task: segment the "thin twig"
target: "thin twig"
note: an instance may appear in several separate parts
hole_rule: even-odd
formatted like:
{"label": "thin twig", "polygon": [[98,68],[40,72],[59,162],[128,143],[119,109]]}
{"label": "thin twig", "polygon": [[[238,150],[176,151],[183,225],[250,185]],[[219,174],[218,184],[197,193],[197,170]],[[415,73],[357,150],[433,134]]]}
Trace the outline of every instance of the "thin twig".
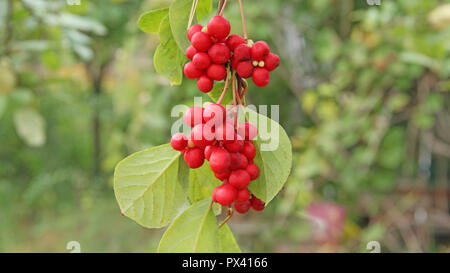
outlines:
{"label": "thin twig", "polygon": [[232,207],[229,207],[227,212],[227,216],[226,217],[219,226],[218,228],[220,229],[223,226],[228,222],[233,215],[233,211],[234,212],[231,208]]}
{"label": "thin twig", "polygon": [[242,2],[242,0],[238,0],[239,2],[240,9],[242,22],[243,27],[243,31],[244,39],[246,40],[248,39],[247,34],[245,19],[243,7]]}
{"label": "thin twig", "polygon": [[197,7],[198,1],[199,0],[193,0],[193,1],[190,13],[187,29],[189,29],[191,27],[195,12]]}
{"label": "thin twig", "polygon": [[223,13],[226,5],[227,4],[227,0],[224,0],[223,4],[218,15],[221,16],[222,16]]}
{"label": "thin twig", "polygon": [[226,80],[225,79],[224,90],[223,88],[222,93],[221,95],[217,101],[216,103],[219,104],[221,104],[227,90],[228,90],[229,82],[230,68],[228,65],[227,69]]}

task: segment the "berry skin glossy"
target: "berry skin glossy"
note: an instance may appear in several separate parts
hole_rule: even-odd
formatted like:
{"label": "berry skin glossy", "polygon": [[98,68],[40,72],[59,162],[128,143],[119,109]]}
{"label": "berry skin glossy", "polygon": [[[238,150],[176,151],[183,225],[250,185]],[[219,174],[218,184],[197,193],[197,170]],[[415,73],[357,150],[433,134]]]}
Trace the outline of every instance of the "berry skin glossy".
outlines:
{"label": "berry skin glossy", "polygon": [[280,62],[280,60],[279,56],[273,53],[269,53],[264,59],[264,68],[266,68],[269,72],[272,71],[279,66]]}
{"label": "berry skin glossy", "polygon": [[187,78],[191,79],[195,79],[200,77],[203,73],[203,71],[202,70],[197,68],[192,62],[189,62],[185,64],[184,69],[184,73]]}
{"label": "berry skin glossy", "polygon": [[230,184],[231,185],[237,189],[242,189],[247,187],[250,182],[250,177],[248,173],[244,170],[238,169],[239,170],[234,170],[230,175],[229,179],[228,180]]}
{"label": "berry skin glossy", "polygon": [[231,158],[230,154],[226,149],[222,148],[216,148],[212,153],[209,160],[211,169],[214,173],[218,173],[218,174],[226,172],[230,166],[231,162]]}
{"label": "berry skin glossy", "polygon": [[246,156],[248,160],[253,160],[256,154],[256,147],[250,142],[245,142],[241,153],[245,155]]}
{"label": "berry skin glossy", "polygon": [[255,43],[254,43],[251,49],[251,56],[253,60],[261,61],[262,60],[270,53],[270,49],[267,43],[263,41],[259,41]]}
{"label": "berry skin glossy", "polygon": [[250,164],[248,164],[248,166],[246,168],[247,173],[250,175],[250,178],[252,181],[258,178],[259,176],[259,168],[256,164],[252,163]]}
{"label": "berry skin glossy", "polygon": [[238,169],[240,165],[241,157],[245,157],[238,153],[230,153],[231,158],[231,162],[230,167],[233,171],[234,170]]}
{"label": "berry skin glossy", "polygon": [[227,38],[226,43],[228,47],[231,51],[234,51],[237,46],[241,44],[245,44],[246,43],[245,39],[241,36],[236,34],[232,34]]}
{"label": "berry skin glossy", "polygon": [[198,52],[191,44],[186,50],[186,52],[185,53],[187,58],[191,60],[192,60],[193,56]]}
{"label": "berry skin glossy", "polygon": [[205,109],[203,115],[203,120],[209,124],[210,126],[222,124],[226,117],[226,111],[225,107],[219,104],[212,103],[205,107]]}
{"label": "berry skin glossy", "polygon": [[216,139],[223,142],[228,143],[232,142],[236,139],[236,135],[233,124],[227,121],[215,128]]}
{"label": "berry skin glossy", "polygon": [[241,151],[244,146],[244,141],[240,139],[236,139],[235,141],[228,143],[225,144],[225,148],[230,152],[236,153]]}
{"label": "berry skin glossy", "polygon": [[260,211],[264,209],[265,205],[265,203],[253,195],[251,199],[250,200],[251,205],[254,210],[256,211]]}
{"label": "berry skin glossy", "polygon": [[191,131],[190,138],[194,143],[195,147],[198,147],[203,148],[213,143],[215,139],[214,138],[215,136],[213,131],[211,127],[206,125],[207,124],[198,124],[193,127]]}
{"label": "berry skin glossy", "polygon": [[244,188],[244,189],[239,190],[237,193],[236,201],[239,202],[244,202],[249,200],[250,196],[250,190],[249,192],[248,188]]}
{"label": "berry skin glossy", "polygon": [[248,78],[252,76],[253,70],[254,68],[251,61],[242,61],[237,64],[236,70],[240,77],[244,78]]}
{"label": "berry skin glossy", "polygon": [[218,40],[225,38],[229,35],[231,27],[229,21],[222,16],[213,16],[215,17],[211,18],[207,25],[208,34],[214,37]]}
{"label": "berry skin glossy", "polygon": [[246,61],[251,59],[251,48],[246,44],[241,44],[237,46],[234,51],[234,55],[237,61]]}
{"label": "berry skin glossy", "polygon": [[182,133],[177,133],[172,136],[170,143],[173,149],[180,151],[184,150],[187,146],[188,140],[186,136]]}
{"label": "berry skin glossy", "polygon": [[224,184],[215,188],[212,194],[213,200],[214,201],[222,205],[223,206],[228,206],[232,204],[236,198],[237,194],[237,190],[232,186],[228,184]]}
{"label": "berry skin glossy", "polygon": [[201,52],[203,52],[207,51],[210,47],[212,43],[212,41],[209,35],[201,31],[194,34],[191,39],[191,42],[195,49]]}
{"label": "berry skin glossy", "polygon": [[217,147],[218,149],[218,147],[213,145],[209,145],[205,147],[204,154],[206,159],[209,160],[212,153]]}
{"label": "berry skin glossy", "polygon": [[223,181],[229,178],[230,174],[231,174],[231,170],[229,170],[223,173],[217,174],[219,173],[214,173],[216,178],[218,178],[218,179]]}
{"label": "berry skin glossy", "polygon": [[249,140],[253,140],[257,135],[257,130],[256,126],[249,122],[245,122],[240,124],[237,130],[239,136],[248,141]]}
{"label": "berry skin glossy", "polygon": [[247,157],[243,156],[245,155],[240,154],[239,166],[238,164],[237,168],[240,169],[246,169],[248,165],[248,161]]}
{"label": "berry skin glossy", "polygon": [[250,209],[251,208],[251,204],[249,200],[248,200],[244,202],[236,202],[234,203],[234,207],[237,212],[241,214],[247,213]]}
{"label": "berry skin glossy", "polygon": [[270,78],[268,69],[257,67],[253,70],[252,77],[252,79],[255,85],[262,87],[266,86],[269,82]]}
{"label": "berry skin glossy", "polygon": [[203,114],[204,108],[196,106],[192,107],[190,107],[184,114],[183,118],[185,123],[190,126],[192,127],[203,122]]}
{"label": "berry skin glossy", "polygon": [[207,93],[212,90],[214,82],[213,80],[208,77],[204,75],[203,75],[199,77],[197,81],[197,85],[198,89],[202,92]]}
{"label": "berry skin glossy", "polygon": [[204,154],[202,149],[198,148],[191,148],[184,152],[184,159],[189,167],[190,168],[195,169],[193,168],[198,168],[202,166],[204,162]]}
{"label": "berry skin glossy", "polygon": [[199,52],[193,56],[192,61],[192,62],[197,69],[202,70],[206,69],[211,64],[211,60],[208,54],[204,52]]}
{"label": "berry skin glossy", "polygon": [[208,54],[213,63],[224,63],[228,61],[230,59],[231,55],[230,49],[223,43],[217,43],[213,45],[212,45],[208,51]]}
{"label": "berry skin glossy", "polygon": [[188,36],[189,41],[191,41],[192,37],[195,33],[200,32],[202,30],[203,26],[199,24],[194,24],[196,25],[192,25],[189,29],[187,33],[187,38]]}
{"label": "berry skin glossy", "polygon": [[218,81],[225,79],[226,75],[226,69],[224,65],[222,64],[211,64],[208,68],[206,72],[207,76],[212,79]]}

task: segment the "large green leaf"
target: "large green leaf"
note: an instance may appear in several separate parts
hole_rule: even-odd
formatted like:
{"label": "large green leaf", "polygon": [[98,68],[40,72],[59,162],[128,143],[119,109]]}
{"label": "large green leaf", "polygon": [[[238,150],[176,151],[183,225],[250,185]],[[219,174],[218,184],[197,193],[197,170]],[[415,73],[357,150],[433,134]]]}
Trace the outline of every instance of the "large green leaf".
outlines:
{"label": "large green leaf", "polygon": [[115,171],[114,176],[114,191],[122,213],[143,226],[151,228],[157,228],[165,226],[178,214],[186,199],[183,189],[179,182],[179,158],[181,153],[172,149],[169,143],[132,154],[117,164]]}
{"label": "large green leaf", "polygon": [[176,43],[172,34],[169,22],[169,17],[167,16],[162,20],[159,31],[160,40],[160,44],[157,48],[154,57],[154,65],[157,72],[162,75],[169,79],[172,85],[177,85],[181,84],[183,75],[182,67],[187,58],[183,52],[179,49]]}
{"label": "large green leaf", "polygon": [[[216,102],[220,97],[224,88],[225,84],[224,82],[220,82],[220,83],[215,84],[213,88],[208,94],[208,95],[212,100],[212,101]],[[231,84],[230,84],[222,101],[222,105],[227,105],[232,103],[233,99],[232,95]]]}
{"label": "large green leaf", "polygon": [[171,5],[169,9],[170,26],[172,30],[173,36],[180,49],[184,52],[190,44],[190,43],[187,37],[187,28],[191,7],[192,9],[192,0],[175,0]]}
{"label": "large green leaf", "polygon": [[[249,188],[253,194],[254,194],[268,204],[282,188],[288,178],[292,164],[292,149],[290,140],[285,131],[278,123],[267,117],[256,113],[248,108],[245,109],[251,114],[249,115],[257,115],[258,138],[254,142],[258,152],[254,160],[255,164],[259,165],[260,171],[260,177],[250,183]],[[270,138],[266,139],[262,139],[261,136],[266,130]],[[263,128],[269,128],[264,131]]]}
{"label": "large green leaf", "polygon": [[169,10],[168,8],[165,8],[161,9],[153,10],[151,11],[141,15],[138,21],[138,27],[143,31],[147,33],[158,33],[159,31],[160,24],[164,18],[165,17],[167,16]]}
{"label": "large green leaf", "polygon": [[214,174],[210,168],[209,163],[205,162],[202,167],[190,170],[189,175],[189,187],[188,196],[191,203],[194,203],[207,198],[211,197],[212,192],[214,188],[220,185],[221,181],[214,176]]}
{"label": "large green leaf", "polygon": [[163,235],[159,244],[158,252],[167,253],[175,253],[184,252],[195,253],[199,252],[203,253],[210,252],[220,252],[220,237],[216,219],[210,207],[211,199],[209,198],[194,204],[176,218]]}
{"label": "large green leaf", "polygon": [[212,0],[198,0],[196,11],[197,19],[199,21],[205,16],[209,14],[212,10]]}
{"label": "large green leaf", "polygon": [[238,245],[228,225],[226,224],[219,229],[220,242],[221,246],[221,252],[224,253],[241,253],[241,250]]}

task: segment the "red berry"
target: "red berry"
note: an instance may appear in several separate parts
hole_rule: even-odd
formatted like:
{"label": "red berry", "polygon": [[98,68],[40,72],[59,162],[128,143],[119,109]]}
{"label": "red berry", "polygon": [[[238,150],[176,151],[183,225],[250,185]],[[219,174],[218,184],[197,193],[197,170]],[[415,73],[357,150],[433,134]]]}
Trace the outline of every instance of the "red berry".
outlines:
{"label": "red berry", "polygon": [[228,184],[224,184],[215,188],[212,194],[213,198],[213,201],[217,202],[223,206],[227,206],[233,203],[236,198],[237,194],[237,190],[232,186]]}
{"label": "red berry", "polygon": [[252,181],[258,178],[259,176],[259,168],[256,164],[252,163],[250,165],[249,163],[246,169],[246,170],[250,176],[250,178]]}
{"label": "red berry", "polygon": [[249,188],[244,188],[240,190],[238,190],[236,200],[238,202],[243,202],[248,201],[250,197],[250,193],[248,189]]}
{"label": "red berry", "polygon": [[203,113],[204,109],[202,107],[194,106],[195,107],[190,107],[184,114],[183,119],[184,117],[184,122],[188,125],[192,127],[203,122]]}
{"label": "red berry", "polygon": [[265,205],[266,204],[259,199],[253,195],[252,194],[252,198],[250,200],[251,206],[252,206],[254,210],[259,211],[263,210]]}
{"label": "red berry", "polygon": [[194,55],[192,59],[192,63],[194,64],[197,69],[202,70],[206,69],[211,64],[211,60],[208,54],[204,52],[198,52],[198,53]]}
{"label": "red berry", "polygon": [[280,60],[279,56],[273,53],[269,53],[264,59],[264,68],[266,68],[269,72],[274,70],[275,68],[279,66],[280,62]]}
{"label": "red berry", "polygon": [[245,122],[240,124],[237,130],[239,136],[246,140],[250,140],[254,139],[257,135],[257,130],[256,126],[249,122]]}
{"label": "red berry", "polygon": [[227,121],[215,128],[215,133],[217,141],[218,140],[226,143],[228,142],[232,142],[236,139],[236,135],[233,124]]}
{"label": "red berry", "polygon": [[191,60],[192,60],[193,56],[198,52],[191,44],[186,50],[186,57]]}
{"label": "red berry", "polygon": [[269,82],[269,73],[267,69],[263,68],[256,67],[253,71],[252,77],[253,81],[257,86],[262,87],[266,86]]}
{"label": "red berry", "polygon": [[191,131],[190,138],[194,143],[195,146],[198,147],[203,148],[213,143],[215,139],[215,135],[212,128],[209,126],[205,124],[198,124],[193,127]]}
{"label": "red berry", "polygon": [[240,169],[246,169],[248,165],[248,160],[243,154],[239,154],[240,156],[239,164],[237,168]]}
{"label": "red berry", "polygon": [[237,212],[241,214],[248,212],[251,207],[251,202],[248,200],[244,202],[236,202],[234,203],[234,207]]}
{"label": "red berry", "polygon": [[270,53],[270,49],[267,43],[263,41],[259,41],[255,43],[254,43],[251,49],[251,56],[253,60],[257,60],[258,61],[262,60]]}
{"label": "red berry", "polygon": [[230,184],[231,185],[237,189],[242,189],[247,187],[250,182],[250,177],[248,173],[244,170],[239,169],[237,170],[232,171],[228,180]]}
{"label": "red berry", "polygon": [[178,150],[176,151],[181,151],[185,149],[187,145],[188,140],[186,136],[182,133],[177,133],[172,136],[170,143],[173,149]]}
{"label": "red berry", "polygon": [[207,25],[208,34],[214,37],[219,40],[225,38],[229,35],[230,31],[230,24],[228,20],[221,16],[213,16],[215,17],[211,18]]}
{"label": "red berry", "polygon": [[243,78],[248,78],[253,75],[252,74],[254,68],[251,61],[242,61],[237,64],[236,70],[239,76],[240,76]]}
{"label": "red berry", "polygon": [[230,63],[232,67],[236,69],[238,64],[239,64],[240,61],[239,61],[235,55],[234,54],[231,58]]}
{"label": "red berry", "polygon": [[244,146],[244,141],[240,139],[236,139],[235,141],[228,143],[225,144],[225,148],[230,152],[235,153],[240,152]]}
{"label": "red berry", "polygon": [[204,111],[203,114],[203,120],[209,124],[211,126],[217,126],[221,124],[222,124],[226,117],[226,111],[225,107],[219,104],[211,104],[207,106],[206,106]]}
{"label": "red berry", "polygon": [[209,162],[210,160],[210,165],[211,169],[214,173],[218,173],[218,174],[226,172],[230,166],[231,162],[231,157],[229,152],[225,149],[221,147],[216,149],[212,152]]}
{"label": "red berry", "polygon": [[184,69],[184,74],[185,74],[187,78],[192,79],[198,78],[202,75],[203,71],[195,67],[195,65],[191,62],[189,62],[185,64]]}
{"label": "red berry", "polygon": [[246,44],[241,44],[237,46],[234,51],[234,55],[237,61],[246,61],[251,59],[251,48]]}
{"label": "red berry", "polygon": [[200,32],[202,30],[203,26],[199,24],[198,24],[191,26],[188,31],[187,34],[187,38],[188,36],[189,41],[191,41],[192,37],[195,33]]}
{"label": "red berry", "polygon": [[245,142],[241,153],[245,155],[246,156],[248,160],[252,160],[255,157],[256,153],[256,147],[250,142]]}
{"label": "red berry", "polygon": [[202,92],[207,93],[212,90],[214,81],[208,77],[204,75],[202,75],[197,81],[197,85],[198,89]]}
{"label": "red berry", "polygon": [[243,156],[239,153],[230,153],[231,159],[231,163],[230,168],[233,170],[238,169],[240,165],[241,157],[245,157]]}
{"label": "red berry", "polygon": [[194,169],[202,166],[204,162],[204,154],[202,149],[198,148],[191,148],[187,150],[186,150],[184,154],[184,159],[189,167]]}
{"label": "red berry", "polygon": [[225,182],[226,179],[228,179],[231,173],[231,170],[229,170],[223,173],[217,174],[219,173],[215,173],[215,177]]}
{"label": "red berry", "polygon": [[209,35],[201,31],[196,33],[192,36],[191,41],[192,45],[199,51],[207,51],[210,47],[212,43],[212,41]]}
{"label": "red berry", "polygon": [[237,46],[241,44],[245,44],[246,43],[245,39],[241,36],[236,34],[232,34],[227,38],[226,43],[230,50],[233,51],[234,51]]}
{"label": "red berry", "polygon": [[206,159],[209,160],[212,153],[212,152],[218,147],[213,145],[209,145],[205,147],[204,154]]}
{"label": "red berry", "polygon": [[211,59],[213,63],[225,63],[230,59],[231,53],[229,48],[223,43],[217,43],[213,45],[212,45],[208,51],[208,54]]}
{"label": "red berry", "polygon": [[226,78],[226,73],[227,72],[225,66],[222,64],[211,64],[208,68],[206,72],[207,76],[212,79],[215,80],[220,81]]}

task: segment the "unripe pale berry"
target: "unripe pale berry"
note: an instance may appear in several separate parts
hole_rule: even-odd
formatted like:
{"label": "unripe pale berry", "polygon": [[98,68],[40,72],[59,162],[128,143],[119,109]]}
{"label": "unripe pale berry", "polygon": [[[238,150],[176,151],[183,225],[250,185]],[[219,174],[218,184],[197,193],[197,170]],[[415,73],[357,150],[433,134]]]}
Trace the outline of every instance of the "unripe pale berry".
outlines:
{"label": "unripe pale berry", "polygon": [[195,67],[195,65],[191,62],[189,62],[185,64],[184,69],[184,73],[187,78],[192,79],[198,78],[202,75],[203,71]]}
{"label": "unripe pale berry", "polygon": [[211,170],[215,173],[219,173],[217,174],[223,173],[227,171],[231,163],[231,157],[229,152],[225,149],[221,147],[216,149],[212,152],[209,162],[210,160],[210,164]]}
{"label": "unripe pale berry", "polygon": [[212,103],[205,107],[205,109],[203,113],[203,120],[209,124],[211,126],[218,126],[223,123],[226,117],[226,111],[225,107],[219,104]]}
{"label": "unripe pale berry", "polygon": [[242,189],[238,190],[236,200],[238,202],[242,202],[249,201],[250,197],[250,193],[247,187]]}
{"label": "unripe pale berry", "polygon": [[259,176],[259,168],[256,164],[252,163],[253,164],[248,164],[247,168],[246,169],[247,172],[250,176],[250,178],[252,181],[258,178]]}
{"label": "unripe pale berry", "polygon": [[173,149],[180,151],[184,150],[187,146],[188,140],[186,136],[182,133],[177,133],[172,136],[170,143]]}
{"label": "unripe pale berry", "polygon": [[253,81],[257,86],[262,87],[266,86],[269,82],[269,78],[270,78],[268,70],[264,68],[257,67],[253,70],[252,77]]}
{"label": "unripe pale berry", "polygon": [[228,180],[230,184],[231,185],[237,189],[242,189],[247,187],[250,182],[250,177],[248,173],[244,170],[239,169],[237,170],[232,171]]}
{"label": "unripe pale berry", "polygon": [[203,51],[207,51],[210,47],[212,43],[212,41],[209,35],[201,31],[196,33],[192,36],[191,42],[192,44],[195,48],[196,49],[201,52]]}
{"label": "unripe pale berry", "polygon": [[192,25],[189,29],[187,33],[187,38],[188,36],[189,41],[191,41],[192,37],[195,33],[200,32],[202,30],[203,26],[199,24],[195,24],[197,25]]}
{"label": "unripe pale berry", "polygon": [[273,53],[269,53],[264,59],[264,66],[268,71],[272,71],[277,67],[278,67],[280,63],[280,59],[279,56]]}
{"label": "unripe pale berry", "polygon": [[230,50],[233,51],[234,51],[237,46],[241,44],[245,44],[246,43],[245,39],[241,36],[236,34],[232,34],[227,38],[226,43]]}
{"label": "unripe pale berry", "polygon": [[206,159],[209,160],[212,153],[212,152],[218,147],[213,145],[209,145],[205,147],[204,154]]}
{"label": "unripe pale berry", "polygon": [[250,200],[246,200],[248,201],[240,202],[236,202],[234,203],[234,207],[237,212],[241,214],[247,213],[250,209],[251,208],[251,204]]}
{"label": "unripe pale berry", "polygon": [[211,60],[208,54],[204,52],[199,52],[195,54],[192,59],[192,63],[194,64],[197,69],[202,70],[206,69],[211,64]]}
{"label": "unripe pale berry", "polygon": [[228,206],[233,203],[236,198],[237,194],[237,190],[232,186],[228,184],[224,184],[214,189],[212,196],[213,196],[213,201],[217,202],[223,206]]}
{"label": "unripe pale berry", "polygon": [[204,162],[204,154],[202,149],[198,148],[191,148],[187,150],[186,150],[184,154],[184,159],[187,164],[189,167],[190,168],[198,168],[202,166]]}
{"label": "unripe pale berry", "polygon": [[257,135],[257,130],[256,126],[249,122],[245,122],[240,124],[237,130],[239,136],[246,140],[253,140]]}
{"label": "unripe pale berry", "polygon": [[232,142],[236,139],[236,134],[234,129],[234,125],[231,123],[226,121],[217,127],[216,126],[215,131],[216,139],[225,143]]}
{"label": "unripe pale berry", "polygon": [[251,206],[252,206],[254,210],[259,211],[263,210],[265,206],[265,203],[253,195],[252,194],[252,198],[250,200]]}
{"label": "unripe pale berry", "polygon": [[228,179],[231,173],[231,170],[228,170],[228,171],[218,174],[220,173],[214,173],[215,177],[225,182],[226,179]]}
{"label": "unripe pale berry", "polygon": [[253,60],[261,61],[262,60],[269,54],[270,50],[270,49],[267,43],[263,41],[259,41],[254,43],[251,49],[251,56]]}
{"label": "unripe pale berry", "polygon": [[254,68],[251,61],[242,61],[237,64],[236,70],[239,76],[243,78],[248,78],[252,76],[253,70]]}
{"label": "unripe pale berry", "polygon": [[214,82],[214,81],[205,75],[203,75],[199,77],[197,81],[197,85],[198,89],[202,92],[207,93],[212,90]]}
{"label": "unripe pale berry", "polygon": [[251,48],[246,44],[241,44],[237,46],[234,51],[234,55],[238,62],[239,61],[246,61],[251,59]]}
{"label": "unripe pale berry", "polygon": [[219,40],[225,38],[229,35],[230,31],[230,25],[229,21],[222,16],[213,16],[215,17],[211,18],[207,25],[207,28],[208,34],[214,37]]}
{"label": "unripe pale berry", "polygon": [[250,142],[245,142],[243,148],[241,152],[243,154],[247,157],[248,161],[249,160],[255,159],[254,158],[256,154],[256,147]]}
{"label": "unripe pale berry", "polygon": [[230,152],[236,153],[241,151],[244,146],[244,141],[241,139],[236,139],[235,141],[228,143],[225,144],[225,148]]}
{"label": "unripe pale berry", "polygon": [[222,64],[211,64],[208,68],[206,72],[206,73],[208,77],[214,80],[220,81],[226,78],[226,69],[224,65]]}
{"label": "unripe pale berry", "polygon": [[191,44],[186,50],[186,57],[191,60],[192,60],[193,56],[198,52]]}
{"label": "unripe pale berry", "polygon": [[228,61],[230,59],[231,53],[228,47],[223,43],[217,43],[212,45],[208,51],[208,54],[211,59],[213,63],[224,63]]}
{"label": "unripe pale berry", "polygon": [[184,114],[183,118],[185,123],[190,126],[192,127],[203,122],[203,114],[204,108],[196,106],[192,107],[190,107]]}
{"label": "unripe pale berry", "polygon": [[191,131],[190,138],[194,143],[196,148],[197,147],[203,148],[205,147],[212,144],[213,143],[215,139],[215,135],[213,129],[209,126],[205,124],[198,124],[193,127]]}

